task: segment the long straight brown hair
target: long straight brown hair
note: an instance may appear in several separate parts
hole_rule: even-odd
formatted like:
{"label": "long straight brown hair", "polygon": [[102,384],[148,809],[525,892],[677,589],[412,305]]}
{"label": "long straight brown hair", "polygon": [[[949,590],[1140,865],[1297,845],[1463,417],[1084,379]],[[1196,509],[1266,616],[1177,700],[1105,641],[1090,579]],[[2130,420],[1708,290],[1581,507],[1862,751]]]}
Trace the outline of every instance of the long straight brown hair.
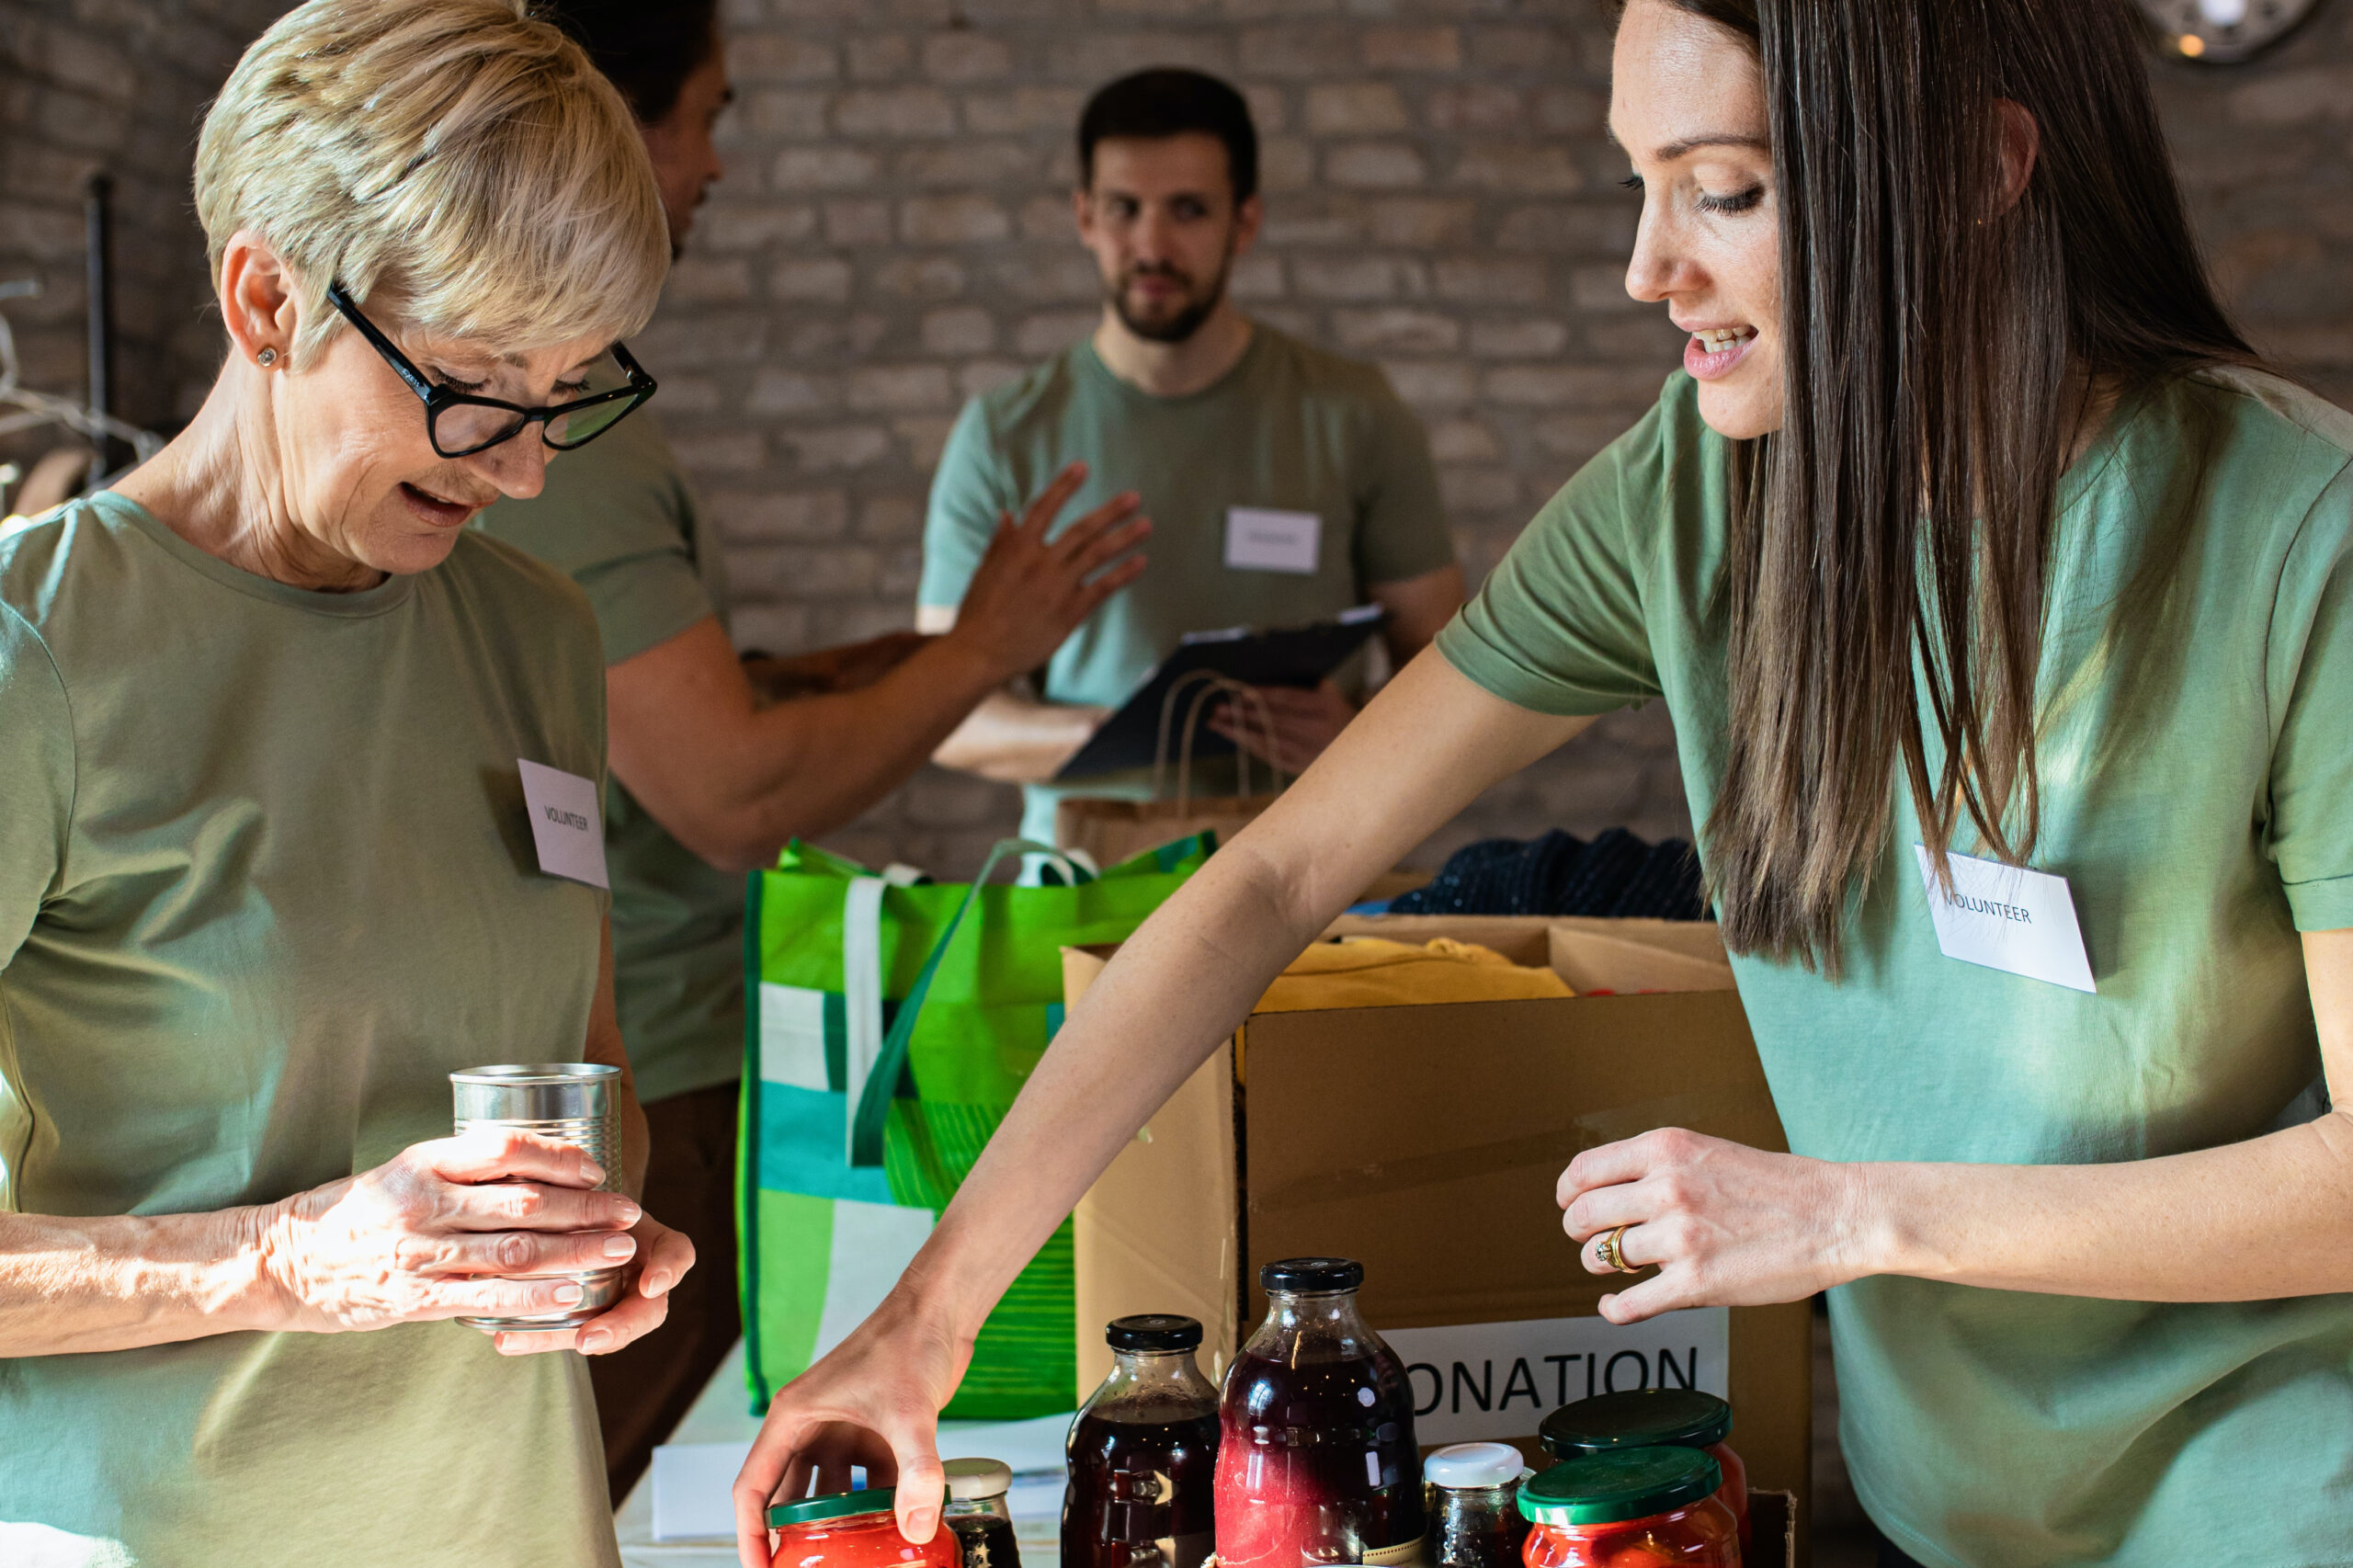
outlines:
{"label": "long straight brown hair", "polygon": [[[2255,360],[2216,300],[2191,237],[2143,64],[2141,38],[2121,0],[1666,0],[1750,40],[1762,63],[1779,223],[1786,407],[1779,433],[1732,446],[1727,572],[1731,696],[1728,767],[1705,829],[1710,888],[1730,948],[1840,973],[1844,923],[1886,849],[1897,763],[1939,868],[1964,816],[1991,853],[2015,864],[2030,857],[2039,829],[2035,694],[2056,493],[2096,384],[2130,402],[2161,381],[2203,363]],[[2004,202],[2000,101],[2022,105],[2038,122],[2040,153],[2021,197]]]}

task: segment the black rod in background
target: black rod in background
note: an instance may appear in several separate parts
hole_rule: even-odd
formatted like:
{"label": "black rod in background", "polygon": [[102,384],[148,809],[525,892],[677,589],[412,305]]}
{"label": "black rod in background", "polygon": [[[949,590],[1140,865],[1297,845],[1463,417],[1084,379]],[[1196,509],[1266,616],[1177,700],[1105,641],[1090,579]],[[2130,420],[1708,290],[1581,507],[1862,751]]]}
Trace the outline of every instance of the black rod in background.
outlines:
{"label": "black rod in background", "polygon": [[[88,367],[88,405],[99,415],[112,415],[113,321],[110,256],[112,181],[107,174],[90,175],[85,193],[86,272],[85,280]],[[102,433],[97,438],[94,480],[115,471],[120,443]]]}

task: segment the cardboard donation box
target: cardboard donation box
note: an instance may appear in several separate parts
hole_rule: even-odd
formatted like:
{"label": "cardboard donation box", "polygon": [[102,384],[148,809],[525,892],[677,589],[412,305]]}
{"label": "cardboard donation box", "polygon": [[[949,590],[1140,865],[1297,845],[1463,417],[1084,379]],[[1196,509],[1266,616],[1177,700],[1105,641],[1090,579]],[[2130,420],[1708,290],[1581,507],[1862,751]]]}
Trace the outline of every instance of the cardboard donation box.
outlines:
{"label": "cardboard donation box", "polygon": [[[1597,1303],[1615,1284],[1586,1274],[1563,1230],[1553,1194],[1559,1174],[1578,1152],[1662,1127],[1680,1127],[1775,1151],[1787,1147],[1715,928],[1700,923],[1542,917],[1347,916],[1330,932],[1420,943],[1443,936],[1492,948],[1517,963],[1552,968],[1575,997],[1256,1014],[1171,1100],[1082,1200],[1074,1221],[1079,1381],[1082,1395],[1110,1369],[1101,1325],[1131,1312],[1188,1312],[1204,1323],[1203,1371],[1218,1380],[1265,1309],[1258,1267],[1284,1256],[1333,1254],[1364,1263],[1363,1312],[1408,1365],[1421,1444],[1511,1440],[1540,1464],[1538,1423],[1556,1406],[1592,1393],[1652,1386],[1695,1387],[1729,1398],[1752,1490],[1807,1497],[1810,1482],[1810,1323],[1807,1304],[1691,1310],[1622,1327],[1599,1318]],[[1772,1497],[1759,1513],[1758,1561],[1794,1560],[1803,1525]],[[1074,1003],[1111,949],[1065,949],[1066,996]]]}

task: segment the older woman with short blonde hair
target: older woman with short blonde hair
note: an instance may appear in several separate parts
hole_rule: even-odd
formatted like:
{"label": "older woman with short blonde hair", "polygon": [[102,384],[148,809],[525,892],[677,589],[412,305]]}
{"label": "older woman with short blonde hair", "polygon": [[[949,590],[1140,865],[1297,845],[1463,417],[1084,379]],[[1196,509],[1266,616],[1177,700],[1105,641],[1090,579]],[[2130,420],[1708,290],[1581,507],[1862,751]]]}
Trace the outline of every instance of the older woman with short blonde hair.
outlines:
{"label": "older woman with short blonde hair", "polygon": [[[307,1562],[554,1565],[617,1562],[582,1361],[654,1329],[693,1253],[628,1196],[643,1159],[642,1119],[624,1093],[620,1192],[581,1152],[533,1137],[450,1138],[449,1072],[483,1062],[584,1059],[625,1066],[612,1006],[605,894],[592,867],[544,870],[526,813],[525,774],[603,785],[602,665],[591,612],[566,579],[463,525],[493,499],[537,494],[547,462],[608,428],[654,391],[620,341],[644,324],[669,260],[656,187],[628,109],[573,43],[517,0],[313,0],[287,15],[246,53],[206,121],[195,183],[231,350],[191,427],[115,491],[61,509],[0,543],[0,1562],[40,1565]],[[617,1306],[563,1331],[490,1335],[448,1319],[568,1313],[581,1297],[563,1274],[622,1264],[631,1285]]]}

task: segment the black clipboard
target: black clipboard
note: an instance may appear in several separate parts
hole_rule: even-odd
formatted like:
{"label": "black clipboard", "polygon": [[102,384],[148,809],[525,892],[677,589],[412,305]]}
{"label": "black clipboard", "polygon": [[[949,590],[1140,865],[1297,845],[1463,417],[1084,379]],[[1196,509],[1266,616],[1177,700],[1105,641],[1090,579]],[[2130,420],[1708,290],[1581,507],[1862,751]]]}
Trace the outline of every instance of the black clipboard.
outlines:
{"label": "black clipboard", "polygon": [[[1205,670],[1246,685],[1313,687],[1337,669],[1384,625],[1388,614],[1382,606],[1369,605],[1345,611],[1332,619],[1278,629],[1242,628],[1188,634],[1145,682],[1054,776],[1055,782],[1154,766],[1158,747],[1163,710],[1169,689],[1193,673]],[[1235,747],[1222,736],[1203,727],[1193,741],[1196,758],[1233,755]]]}

